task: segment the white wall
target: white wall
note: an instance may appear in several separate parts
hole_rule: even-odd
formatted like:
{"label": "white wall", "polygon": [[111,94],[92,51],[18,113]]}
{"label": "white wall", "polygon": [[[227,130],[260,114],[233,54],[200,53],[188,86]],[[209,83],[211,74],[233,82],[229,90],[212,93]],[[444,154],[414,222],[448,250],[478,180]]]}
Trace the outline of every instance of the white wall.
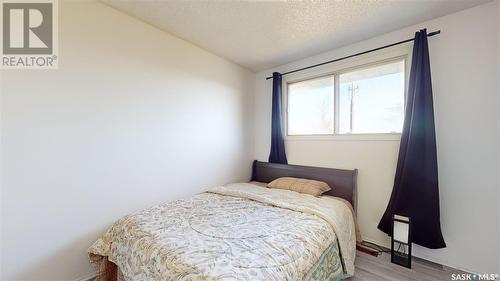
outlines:
{"label": "white wall", "polygon": [[[497,54],[498,58],[497,67],[498,76],[497,83],[497,90],[499,106],[500,109],[500,36],[498,36]],[[497,10],[497,34],[500,33],[500,0],[496,0]],[[497,190],[498,192],[499,197],[498,198],[498,202],[500,202],[500,149],[499,148],[498,155],[498,162],[499,160],[498,167],[498,185],[499,189]],[[498,205],[497,203],[498,211],[497,209],[499,221],[498,224],[498,231],[500,234],[500,203]],[[498,254],[499,255],[498,262],[498,270],[500,273],[500,241],[498,245],[499,245]],[[500,139],[500,121],[499,124],[499,131],[498,129],[499,137],[499,141]],[[499,234],[499,238],[500,240],[500,236]]]}
{"label": "white wall", "polygon": [[253,144],[252,127],[254,74],[199,48],[94,1],[60,1],[59,69],[51,71],[1,71],[1,141],[2,155],[1,280],[73,280],[85,277],[93,272],[87,260],[86,250],[113,221],[129,213],[152,205],[199,192],[210,186],[249,178]]}
{"label": "white wall", "polygon": [[[499,218],[498,205],[499,137],[498,68],[495,62],[498,55],[498,1],[487,4],[364,41],[359,43],[258,73],[256,78],[255,123],[255,155],[257,159],[267,160],[270,143],[271,93],[272,82],[264,79],[274,71],[283,72],[376,47],[411,37],[420,28],[427,27],[429,31],[440,29],[443,33],[429,40],[432,68],[440,180],[441,221],[444,235],[448,248],[440,250],[432,250],[416,246],[415,255],[437,262],[475,272],[499,272]],[[391,193],[399,145],[399,140],[306,140],[300,138],[285,141],[289,163],[341,168],[359,168],[358,184],[359,192],[358,218],[364,239],[388,246],[388,237],[377,229],[377,224],[385,209]]]}

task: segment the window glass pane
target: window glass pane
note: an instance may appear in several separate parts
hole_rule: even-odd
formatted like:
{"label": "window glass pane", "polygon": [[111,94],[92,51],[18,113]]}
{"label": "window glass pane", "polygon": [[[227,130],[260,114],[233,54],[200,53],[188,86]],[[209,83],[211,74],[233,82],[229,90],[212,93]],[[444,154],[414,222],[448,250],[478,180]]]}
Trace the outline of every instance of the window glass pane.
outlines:
{"label": "window glass pane", "polygon": [[288,84],[288,135],[333,134],[334,130],[334,104],[334,80],[333,76],[329,76],[296,83]]}
{"label": "window glass pane", "polygon": [[401,132],[404,115],[404,104],[405,70],[404,60],[400,61],[363,69],[339,75],[339,133],[382,133]]}

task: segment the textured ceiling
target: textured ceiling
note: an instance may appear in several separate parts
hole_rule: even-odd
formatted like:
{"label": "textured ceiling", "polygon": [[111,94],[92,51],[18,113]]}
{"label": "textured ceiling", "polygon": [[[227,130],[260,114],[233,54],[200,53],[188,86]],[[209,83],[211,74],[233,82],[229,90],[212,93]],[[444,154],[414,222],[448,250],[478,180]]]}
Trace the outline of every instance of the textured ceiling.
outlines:
{"label": "textured ceiling", "polygon": [[325,1],[185,1],[101,0],[106,4],[193,43],[216,54],[255,71],[263,70],[379,35],[411,25],[487,2],[490,0],[347,0]]}

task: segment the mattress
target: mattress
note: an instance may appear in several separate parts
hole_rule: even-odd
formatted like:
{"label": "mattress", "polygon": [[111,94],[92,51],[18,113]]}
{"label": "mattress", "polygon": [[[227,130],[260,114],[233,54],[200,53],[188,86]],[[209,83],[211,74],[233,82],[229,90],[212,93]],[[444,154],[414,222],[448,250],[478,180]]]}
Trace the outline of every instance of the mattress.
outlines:
{"label": "mattress", "polygon": [[117,265],[126,281],[156,280],[340,280],[353,275],[356,243],[354,221],[351,211],[344,201],[329,197],[316,197],[287,190],[271,189],[248,183],[240,183],[212,188],[205,193],[155,206],[127,216],[114,223],[108,231],[88,249],[91,262],[106,258]]}

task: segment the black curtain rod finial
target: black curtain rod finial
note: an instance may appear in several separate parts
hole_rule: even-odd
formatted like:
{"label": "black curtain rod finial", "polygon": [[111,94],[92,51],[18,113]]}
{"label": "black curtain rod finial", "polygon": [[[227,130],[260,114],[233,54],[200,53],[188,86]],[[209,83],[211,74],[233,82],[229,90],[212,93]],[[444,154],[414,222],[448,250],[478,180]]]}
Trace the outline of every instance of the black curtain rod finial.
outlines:
{"label": "black curtain rod finial", "polygon": [[[365,54],[391,47],[405,43],[409,42],[414,41],[414,38],[410,38],[412,39],[409,39],[390,44],[380,47],[372,49],[362,52],[351,55],[336,59],[317,64],[286,72],[280,74],[281,77],[286,75],[289,74],[316,67],[335,62]],[[436,30],[427,34],[427,37],[429,37],[440,34],[441,32],[440,30]],[[266,81],[273,78],[271,75],[270,77],[266,77]]]}
{"label": "black curtain rod finial", "polygon": [[429,37],[440,34],[441,32],[442,31],[438,30],[430,33],[428,33],[428,37]]}

